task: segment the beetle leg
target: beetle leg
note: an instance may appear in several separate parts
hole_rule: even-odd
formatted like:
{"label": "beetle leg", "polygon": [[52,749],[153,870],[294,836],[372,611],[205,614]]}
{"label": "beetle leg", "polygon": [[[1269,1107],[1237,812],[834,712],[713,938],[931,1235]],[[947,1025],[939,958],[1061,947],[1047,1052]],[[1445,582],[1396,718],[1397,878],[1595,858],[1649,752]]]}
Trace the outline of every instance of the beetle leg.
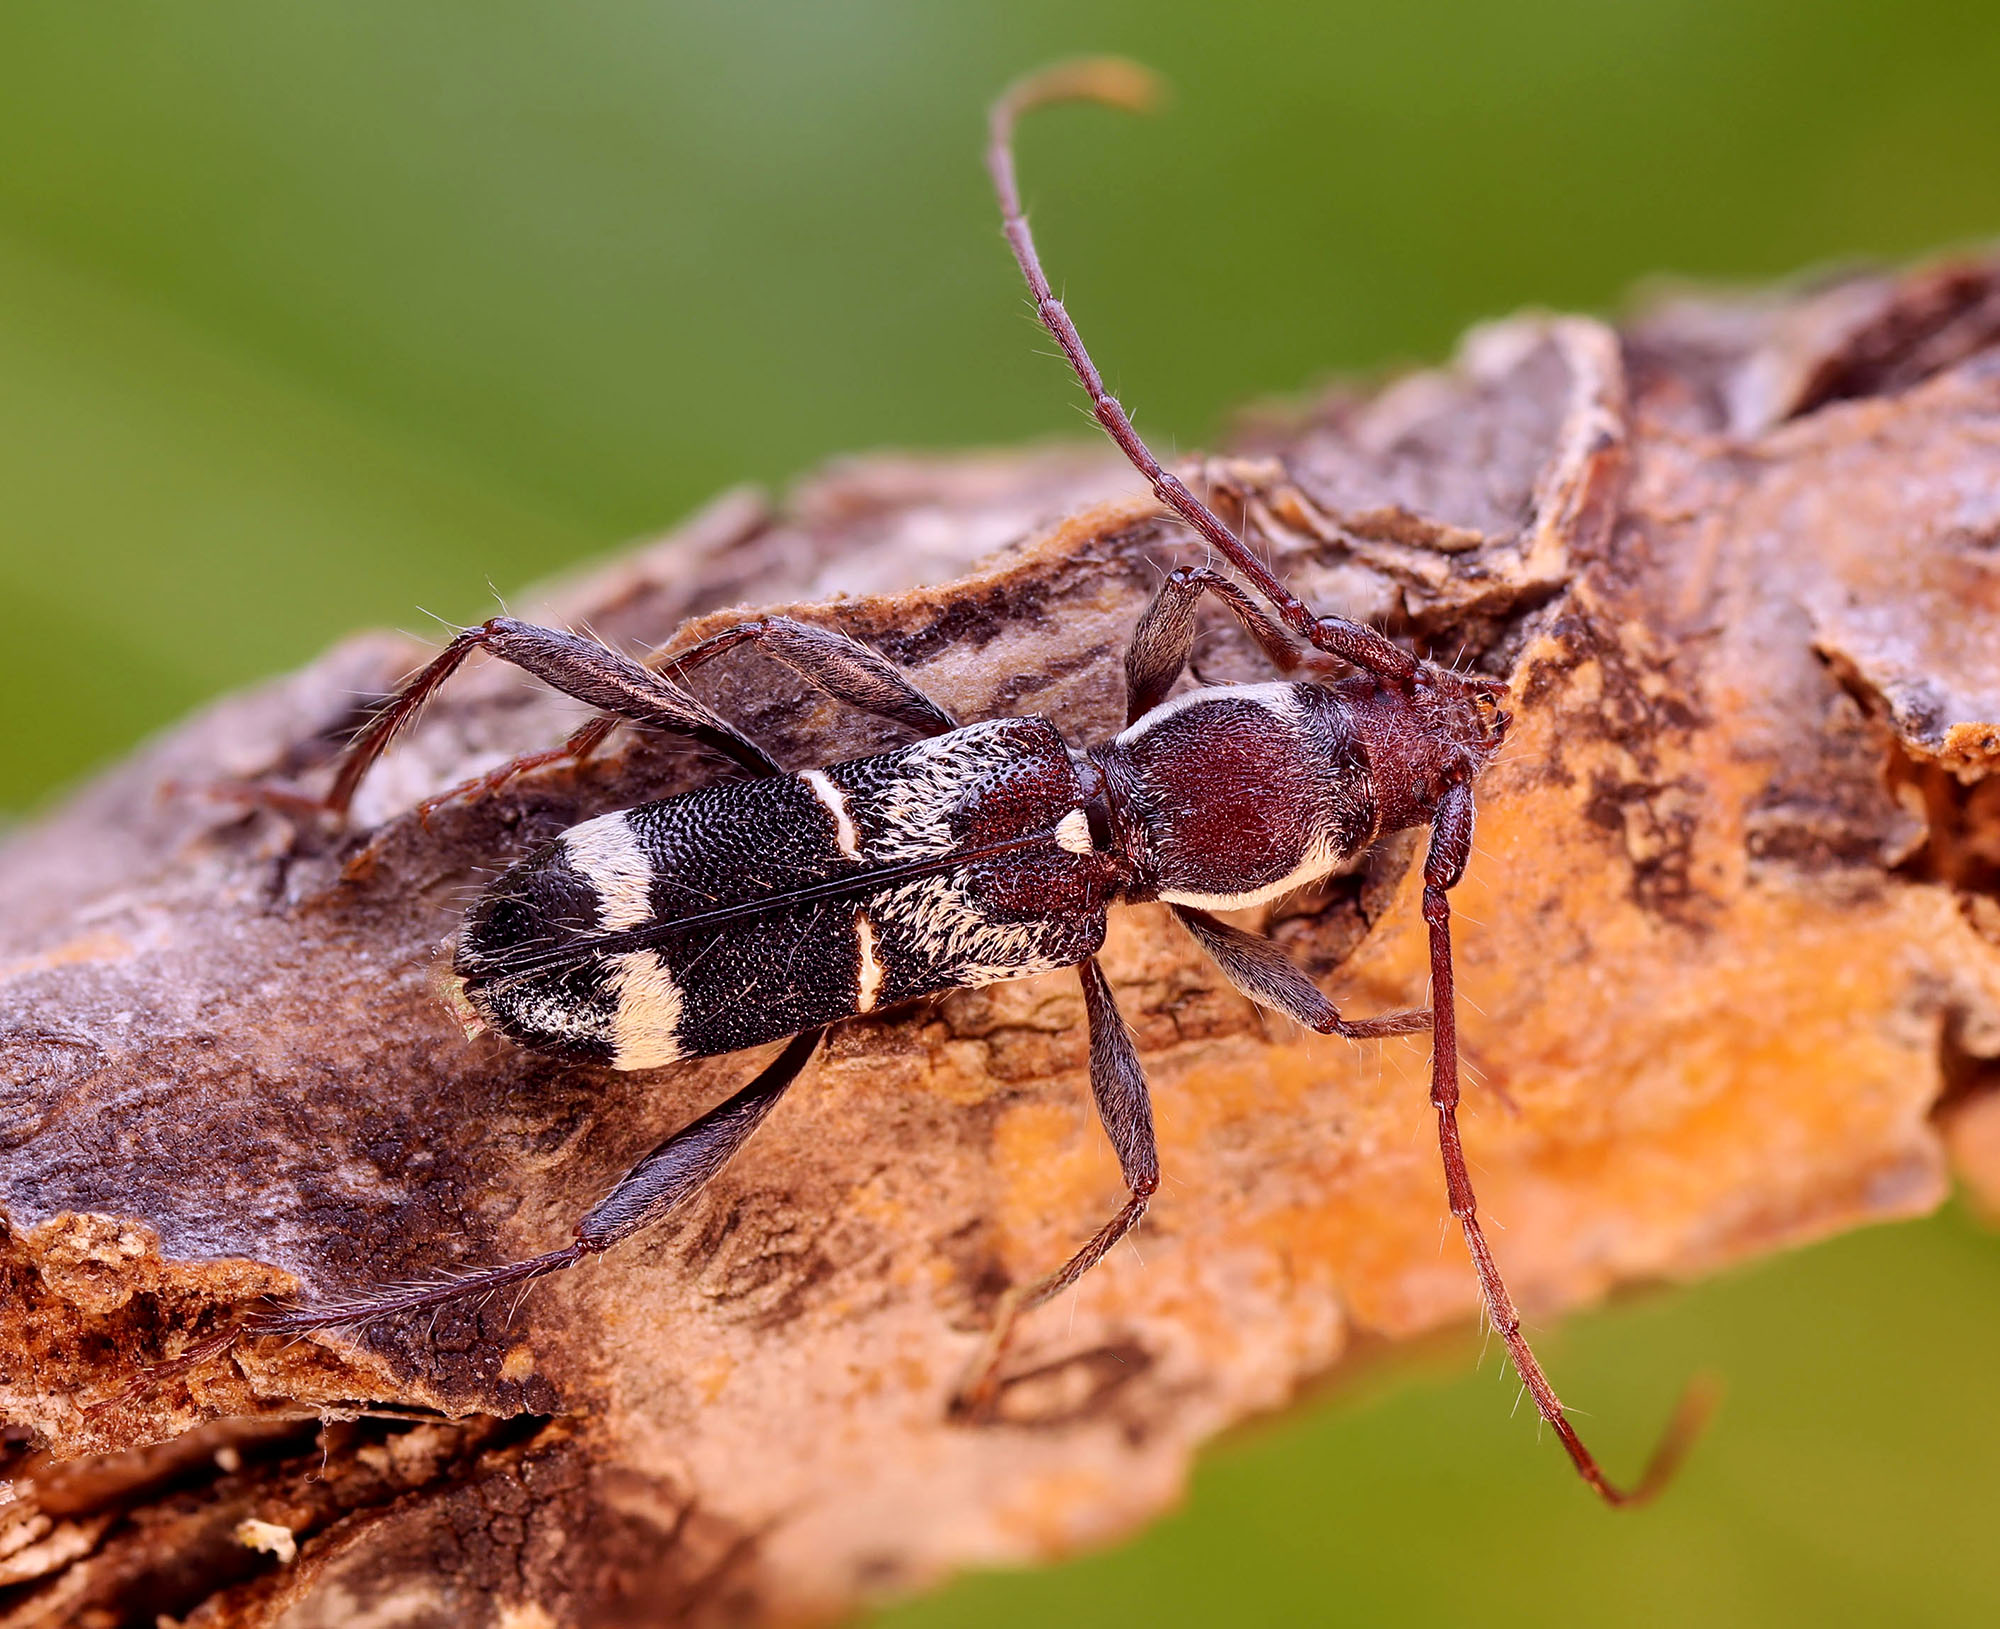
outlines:
{"label": "beetle leg", "polygon": [[1470,782],[1460,781],[1448,789],[1435,814],[1424,875],[1423,912],[1428,931],[1434,1006],[1431,1102],[1437,1114],[1440,1147],[1452,1214],[1460,1224],[1478,1279],[1486,1314],[1541,1415],[1558,1436],[1581,1477],[1612,1506],[1639,1504],[1653,1497],[1671,1477],[1707,1415],[1708,1399],[1700,1387],[1689,1388],[1636,1485],[1628,1491],[1611,1483],[1566,1417],[1563,1405],[1521,1330],[1521,1321],[1480,1224],[1457,1118],[1460,1097],[1455,1027],[1454,978],[1448,891],[1460,880],[1471,852],[1474,806]]}
{"label": "beetle leg", "polygon": [[[753,643],[839,701],[900,724],[922,735],[933,736],[955,729],[957,722],[880,654],[843,633],[776,616],[736,624],[681,652],[650,658],[642,666],[677,689],[692,672],[739,644]],[[464,797],[490,795],[521,774],[550,765],[587,759],[622,721],[653,725],[659,721],[613,709],[583,723],[558,747],[525,754],[421,801],[415,810],[421,821],[437,808]],[[408,689],[424,688],[411,710],[438,686],[474,644],[454,655],[457,640]],[[384,740],[401,727],[401,720],[385,728]],[[275,804],[274,795],[261,800]]]}
{"label": "beetle leg", "polygon": [[1094,956],[1079,966],[1089,1024],[1091,1083],[1099,1118],[1117,1154],[1130,1196],[1117,1213],[1060,1269],[1030,1284],[1011,1289],[1002,1297],[993,1327],[953,1404],[954,1415],[977,1420],[988,1413],[999,1392],[999,1370],[1019,1318],[1072,1286],[1132,1230],[1143,1216],[1161,1178],[1150,1098],[1141,1064],[1101,969]]}
{"label": "beetle leg", "polygon": [[778,774],[778,766],[755,743],[679,686],[592,639],[502,617],[462,633],[379,714],[353,743],[328,796],[329,809],[343,814],[363,774],[429,696],[473,649],[482,649],[525,670],[561,692],[626,721],[693,737],[727,755],[753,774]]}
{"label": "beetle leg", "polygon": [[[923,736],[935,736],[957,728],[955,720],[877,652],[840,631],[823,629],[780,615],[735,624],[683,651],[649,657],[643,665],[676,686],[714,657],[745,643],[753,644],[838,701],[900,724]],[[603,714],[579,727],[560,747],[521,756],[418,804],[420,819],[437,807],[468,794],[489,795],[520,774],[552,764],[587,759],[622,721],[616,714]]]}
{"label": "beetle leg", "polygon": [[1159,704],[1190,661],[1194,637],[1196,606],[1204,593],[1216,595],[1235,616],[1280,674],[1287,676],[1326,660],[1303,651],[1236,582],[1206,567],[1176,567],[1136,626],[1126,659],[1128,725]]}
{"label": "beetle leg", "polygon": [[717,655],[747,643],[787,666],[834,699],[868,713],[891,720],[927,737],[945,733],[958,727],[951,715],[914,685],[907,675],[871,648],[841,631],[810,625],[785,616],[768,616],[733,625],[681,652],[651,658],[646,665],[676,683]]}
{"label": "beetle leg", "polygon": [[1348,1021],[1278,944],[1267,938],[1234,928],[1204,911],[1176,904],[1170,909],[1239,992],[1257,1004],[1278,1011],[1316,1032],[1358,1040],[1412,1033],[1431,1027],[1431,1013],[1420,1009],[1364,1020]]}
{"label": "beetle leg", "polygon": [[605,1250],[660,1220],[695,1196],[736,1154],[803,1070],[825,1032],[813,1029],[794,1038],[766,1068],[738,1093],[665,1140],[626,1174],[577,1226],[575,1241],[561,1250],[432,1282],[306,1304],[253,1316],[232,1335],[301,1334],[332,1327],[354,1328],[393,1314],[451,1303],[552,1274]]}
{"label": "beetle leg", "polygon": [[810,1060],[825,1032],[821,1028],[796,1035],[762,1073],[732,1098],[666,1140],[636,1165],[578,1224],[578,1245],[591,1252],[600,1252],[660,1220],[686,1202],[719,1173],[761,1123]]}
{"label": "beetle leg", "polygon": [[[496,785],[521,769],[555,757],[584,755],[620,720],[693,737],[718,750],[755,775],[781,774],[778,765],[753,741],[676,684],[595,640],[502,617],[461,632],[385,704],[350,742],[326,796],[309,801],[281,788],[229,784],[216,790],[293,813],[311,807],[344,820],[361,780],[394,739],[473,652],[482,650],[523,669],[563,693],[590,704],[610,716],[585,723],[555,754],[536,754],[507,765],[484,780]],[[443,800],[430,798],[421,808],[425,813]]]}

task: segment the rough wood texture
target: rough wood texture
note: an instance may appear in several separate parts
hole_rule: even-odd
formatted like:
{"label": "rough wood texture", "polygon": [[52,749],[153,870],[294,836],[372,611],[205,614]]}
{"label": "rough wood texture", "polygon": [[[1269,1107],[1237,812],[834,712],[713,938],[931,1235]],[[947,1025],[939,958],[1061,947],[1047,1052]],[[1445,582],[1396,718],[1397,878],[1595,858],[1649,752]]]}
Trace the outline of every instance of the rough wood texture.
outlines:
{"label": "rough wood texture", "polygon": [[[1170,1503],[1201,1440],[1329,1369],[1359,1337],[1402,1338],[1471,1315],[1472,1275],[1440,1237],[1443,1196],[1424,1092],[1425,1037],[1364,1047],[1298,1036],[1251,1012],[1156,908],[1122,913],[1104,956],[1155,1080],[1168,1183],[1141,1239],[1031,1325],[997,1424],[950,1427],[944,1405],[1000,1288],[1057,1261],[1115,1202],[1116,1171],[1088,1112],[1080,998],[1067,975],[1012,984],[849,1025],[736,1166],[682,1219],[523,1298],[298,1344],[253,1343],[133,1397],[85,1409],[267,1292],[322,1292],[546,1249],[636,1155],[745,1077],[747,1058],[618,1077],[463,1040],[432,986],[438,946],[479,878],[565,824],[714,774],[684,750],[624,734],[597,760],[413,822],[414,799],[561,733],[573,715],[507,670],[469,672],[365,790],[357,825],[388,833],[364,878],[337,880],[356,839],[309,838],[161,785],[316,770],[339,732],[421,652],[374,636],[201,716],[88,789],[0,853],[0,1162],[5,1202],[0,1377],[14,1498],[0,1509],[0,1624],[253,1624],[759,1621],[825,1614],[970,1562],[1040,1556],[1109,1538]],[[1940,1201],[1950,1162],[2000,1200],[2000,263],[1986,261],[1770,298],[1661,307],[1620,333],[1585,319],[1515,321],[1473,335],[1454,367],[1256,423],[1207,474],[1306,596],[1513,679],[1520,701],[1511,752],[1484,780],[1479,857],[1460,895],[1473,1158],[1514,1289],[1538,1314]],[[856,461],[807,482],[781,514],[731,496],[672,538],[515,610],[583,623],[619,643],[694,638],[742,603],[835,620],[905,664],[960,717],[1042,711],[1086,741],[1117,728],[1123,640],[1182,536],[1089,448],[965,459]],[[1359,872],[1259,915],[1357,1013],[1422,1000],[1421,936],[1406,845],[1389,843]],[[706,685],[708,698],[797,765],[877,750],[893,735],[808,697],[788,671],[752,656]],[[1257,676],[1252,654],[1218,624],[1200,658],[1210,679]]]}

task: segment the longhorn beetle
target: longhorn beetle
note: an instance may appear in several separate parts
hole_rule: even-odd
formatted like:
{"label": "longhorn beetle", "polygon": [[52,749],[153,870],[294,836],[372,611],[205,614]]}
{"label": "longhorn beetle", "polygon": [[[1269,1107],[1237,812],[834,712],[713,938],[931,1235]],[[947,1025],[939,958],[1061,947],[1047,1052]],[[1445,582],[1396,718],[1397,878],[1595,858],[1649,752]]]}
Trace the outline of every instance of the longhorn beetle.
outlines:
{"label": "longhorn beetle", "polygon": [[[937,993],[1074,966],[1085,997],[1092,1093],[1129,1191],[1124,1204],[1064,1265],[1007,1295],[958,1405],[974,1415],[991,1403],[1014,1320],[1075,1283],[1137,1225],[1160,1181],[1148,1085],[1097,958],[1111,905],[1161,900],[1241,994],[1317,1032],[1359,1039],[1433,1030],[1431,1088],[1451,1212],[1463,1229],[1489,1319],[1537,1407],[1590,1487],[1614,1505],[1642,1499],[1662,1485],[1693,1432],[1695,1409],[1685,1405],[1632,1492],[1612,1485],[1577,1435],[1529,1346],[1479,1221],[1458,1124],[1459,1084],[1449,897],[1472,852],[1475,780],[1506,737],[1505,684],[1423,661],[1368,626],[1312,611],[1147,447],[1103,381],[1044,273],[1017,192],[1011,137],[1020,114],[1061,99],[1146,107],[1154,81],[1134,64],[1101,58],[1055,67],[1012,86],[991,109],[987,159],[1009,242],[1040,316],[1087,392],[1093,415],[1170,511],[1193,529],[1242,581],[1200,566],[1175,569],[1137,625],[1126,657],[1127,727],[1111,741],[1080,750],[1038,716],[959,724],[878,653],[843,635],[775,616],[738,623],[673,657],[642,665],[591,640],[502,617],[461,633],[356,735],[319,807],[342,818],[368,768],[468,656],[484,650],[600,711],[559,750],[518,760],[486,780],[591,751],[621,720],[691,737],[732,758],[747,776],[588,820],[530,854],[484,890],[467,913],[452,965],[464,998],[485,1023],[524,1048],[630,1071],[791,1039],[745,1088],[656,1147],[582,1219],[568,1247],[443,1281],[264,1312],[234,1333],[298,1332],[363,1322],[545,1276],[605,1250],[683,1205],[723,1168],[798,1078],[831,1023]],[[1268,901],[1326,875],[1386,833],[1429,827],[1423,883],[1433,1010],[1349,1021],[1279,948],[1211,914]],[[779,660],[832,698],[909,728],[919,741],[881,755],[788,775],[757,744],[683,688],[690,672],[744,644]],[[1235,617],[1280,676],[1275,682],[1169,692],[1189,664],[1199,603],[1210,595]]]}

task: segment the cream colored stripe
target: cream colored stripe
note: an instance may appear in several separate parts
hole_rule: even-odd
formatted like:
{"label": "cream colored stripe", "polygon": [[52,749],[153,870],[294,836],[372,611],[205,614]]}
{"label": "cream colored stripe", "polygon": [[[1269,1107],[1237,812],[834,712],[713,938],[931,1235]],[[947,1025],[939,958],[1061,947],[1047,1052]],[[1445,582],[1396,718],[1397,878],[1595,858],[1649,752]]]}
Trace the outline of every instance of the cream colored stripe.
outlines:
{"label": "cream colored stripe", "polygon": [[857,984],[857,1011],[865,1014],[875,1008],[883,980],[883,969],[877,957],[873,923],[865,910],[856,909],[854,921],[859,958],[859,970]]}
{"label": "cream colored stripe", "polygon": [[659,1067],[682,1057],[677,1031],[683,1010],[683,994],[660,955],[648,949],[611,957],[615,969],[611,981],[616,1004],[611,1026],[614,1050],[612,1066],[623,1071]]}
{"label": "cream colored stripe", "polygon": [[561,839],[573,866],[591,881],[600,898],[598,927],[607,930],[619,930],[637,926],[651,919],[650,888],[653,870],[623,812],[601,816],[569,829]]}
{"label": "cream colored stripe", "polygon": [[835,821],[837,846],[843,855],[856,859],[860,858],[857,834],[844,796],[823,772],[816,770],[804,771],[800,777],[832,815]]}
{"label": "cream colored stripe", "polygon": [[1055,828],[1055,839],[1059,847],[1068,852],[1079,854],[1089,854],[1094,851],[1087,815],[1082,809],[1074,809],[1064,815]]}
{"label": "cream colored stripe", "polygon": [[1297,693],[1300,686],[1293,681],[1274,681],[1252,685],[1212,686],[1191,690],[1171,697],[1130,725],[1115,738],[1116,745],[1130,746],[1151,730],[1183,710],[1206,702],[1224,699],[1247,701],[1263,708],[1279,719],[1289,721],[1297,718],[1301,706]]}

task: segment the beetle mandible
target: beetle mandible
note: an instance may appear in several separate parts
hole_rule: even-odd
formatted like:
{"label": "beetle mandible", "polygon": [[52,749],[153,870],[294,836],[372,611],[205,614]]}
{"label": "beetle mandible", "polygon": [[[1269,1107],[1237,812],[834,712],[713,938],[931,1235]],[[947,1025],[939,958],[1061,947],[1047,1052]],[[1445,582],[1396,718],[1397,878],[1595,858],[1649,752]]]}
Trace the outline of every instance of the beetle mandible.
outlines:
{"label": "beetle mandible", "polygon": [[[928,995],[1074,966],[1086,1000],[1092,1094],[1129,1190],[1123,1206],[1059,1269],[1007,1294],[958,1404],[975,1415],[991,1403],[1014,1320],[1075,1283],[1138,1224],[1161,1179],[1146,1080],[1097,958],[1113,904],[1162,901],[1240,993],[1314,1031],[1358,1039],[1433,1030],[1431,1088],[1450,1209],[1464,1233],[1488,1317],[1528,1391],[1588,1485],[1613,1505],[1644,1498],[1664,1482],[1693,1428],[1686,1408],[1632,1491],[1611,1484],[1573,1428],[1530,1347],[1479,1222],[1458,1124],[1459,1082],[1449,896],[1472,854],[1475,781],[1506,738],[1505,683],[1420,659],[1373,628],[1311,610],[1149,449],[1103,381],[1045,275],[1017,193],[1011,136],[1022,113],[1060,99],[1148,106],[1154,81],[1130,62],[1092,58],[1022,79],[991,108],[987,159],[1008,239],[1038,313],[1087,392],[1094,417],[1172,512],[1236,573],[1178,567],[1138,623],[1126,656],[1127,727],[1110,742],[1078,750],[1042,717],[958,723],[877,652],[842,634],[773,615],[737,624],[674,656],[643,665],[592,640],[502,617],[461,633],[357,734],[319,808],[343,818],[364,774],[434,691],[476,650],[503,659],[599,711],[563,748],[506,765],[487,785],[530,765],[588,753],[622,721],[692,737],[734,760],[746,777],[587,820],[523,859],[479,894],[459,935],[452,968],[466,1002],[502,1036],[536,1051],[633,1070],[790,1040],[745,1088],[659,1145],[581,1220],[568,1247],[451,1279],[261,1313],[234,1333],[296,1332],[364,1322],[548,1275],[608,1248],[688,1202],[730,1160],[801,1074],[829,1024]],[[1264,902],[1325,876],[1386,833],[1428,827],[1423,878],[1433,1010],[1349,1021],[1277,945],[1211,914]],[[830,697],[915,731],[914,746],[792,775],[682,685],[693,670],[746,643],[786,664]],[[1279,676],[1274,682],[1170,692],[1189,665],[1199,602],[1210,595],[1238,620]]]}

